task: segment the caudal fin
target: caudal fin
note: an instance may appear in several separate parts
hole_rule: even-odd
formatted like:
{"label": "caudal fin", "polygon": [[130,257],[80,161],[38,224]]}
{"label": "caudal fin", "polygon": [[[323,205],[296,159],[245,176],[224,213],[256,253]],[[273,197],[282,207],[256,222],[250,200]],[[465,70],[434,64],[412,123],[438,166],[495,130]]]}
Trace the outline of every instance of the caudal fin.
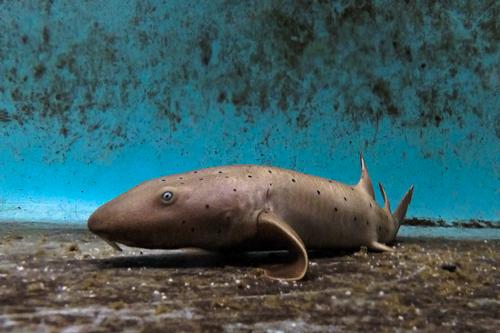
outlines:
{"label": "caudal fin", "polygon": [[412,185],[404,196],[403,198],[396,209],[393,214],[393,217],[397,223],[397,229],[399,229],[399,227],[403,222],[409,205],[412,198],[413,190],[413,185]]}

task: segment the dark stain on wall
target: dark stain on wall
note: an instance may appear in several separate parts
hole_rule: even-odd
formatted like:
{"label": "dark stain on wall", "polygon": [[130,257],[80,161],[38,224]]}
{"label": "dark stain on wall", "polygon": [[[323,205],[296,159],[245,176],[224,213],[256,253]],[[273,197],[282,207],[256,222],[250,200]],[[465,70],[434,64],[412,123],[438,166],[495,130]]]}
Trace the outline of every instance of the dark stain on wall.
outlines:
{"label": "dark stain on wall", "polygon": [[[252,125],[257,117],[271,117],[278,112],[285,114],[289,125],[302,129],[308,128],[313,114],[321,111],[321,117],[336,117],[352,123],[354,129],[367,121],[375,127],[384,116],[403,127],[417,128],[440,127],[447,121],[466,127],[465,119],[469,114],[482,121],[485,111],[480,99],[490,96],[497,87],[495,71],[499,64],[483,61],[483,56],[498,54],[499,27],[497,19],[500,5],[494,1],[472,5],[468,2],[394,1],[280,1],[256,3],[218,1],[205,5],[207,13],[198,14],[187,5],[178,9],[186,15],[173,15],[156,2],[138,0],[129,20],[118,31],[97,20],[88,22],[80,28],[87,31],[85,37],[59,40],[54,36],[65,36],[64,23],[54,15],[52,1],[41,2],[44,21],[37,33],[23,30],[14,15],[3,23],[2,30],[11,32],[0,40],[10,54],[4,54],[0,66],[6,82],[0,88],[1,98],[11,101],[14,108],[0,110],[0,122],[13,122],[22,127],[29,123],[42,130],[50,128],[54,119],[58,125],[60,135],[72,142],[89,133],[109,137],[109,147],[120,147],[113,141],[125,142],[131,138],[127,133],[127,117],[119,110],[134,110],[138,104],[144,105],[172,131],[177,131],[186,116],[202,121],[207,105],[216,104],[223,113],[231,105],[237,115]],[[196,108],[190,107],[189,88],[199,91],[203,104]],[[408,95],[413,98],[415,112],[408,110],[403,98]],[[467,33],[452,28],[457,20]],[[140,80],[144,73],[149,73],[150,82]],[[106,123],[107,118],[118,119],[116,124]],[[329,99],[314,100],[320,93]]]}
{"label": "dark stain on wall", "polygon": [[387,114],[392,117],[396,117],[400,115],[398,108],[394,104],[392,99],[392,95],[389,82],[383,79],[378,79],[374,84],[372,88],[374,95],[378,97],[380,102],[387,111]]}
{"label": "dark stain on wall", "polygon": [[164,99],[155,101],[155,104],[158,111],[158,115],[163,119],[166,118],[170,127],[171,131],[176,131],[182,119],[181,116],[181,112],[180,103],[177,101],[173,102],[169,94],[165,91],[161,96],[164,96]]}
{"label": "dark stain on wall", "polygon": [[40,63],[38,63],[38,64],[34,66],[33,71],[33,77],[36,79],[40,79],[45,73],[46,69],[44,64]]}
{"label": "dark stain on wall", "polygon": [[[298,2],[289,12],[277,6],[266,12],[265,11],[263,21],[269,22],[271,42],[279,56],[282,57],[290,68],[294,68],[298,66],[302,55],[308,44],[314,40],[313,25],[313,17],[303,14],[310,6],[308,5],[304,6],[304,2]],[[265,38],[265,34],[260,38]]]}
{"label": "dark stain on wall", "polygon": [[48,46],[49,46],[50,40],[50,31],[48,27],[46,26],[44,26],[42,30],[42,36],[43,44],[41,45]]}
{"label": "dark stain on wall", "polygon": [[206,32],[204,32],[200,37],[199,41],[199,45],[201,53],[201,62],[204,66],[208,66],[210,62],[212,55],[211,39],[210,38]]}
{"label": "dark stain on wall", "polygon": [[[431,2],[421,6],[410,4],[399,4],[395,9],[368,1],[346,2],[341,7],[328,2],[274,2],[268,7],[256,9],[252,17],[256,18],[257,31],[245,32],[245,37],[253,42],[253,51],[247,61],[232,57],[231,52],[241,54],[243,50],[233,47],[225,50],[224,60],[229,60],[220,89],[232,86],[231,101],[238,113],[251,121],[259,111],[266,111],[272,104],[283,112],[297,112],[296,122],[290,122],[301,128],[308,127],[305,115],[325,106],[314,105],[310,102],[319,91],[341,90],[340,94],[332,94],[332,116],[339,115],[356,126],[368,120],[376,126],[381,118],[385,117],[409,127],[439,127],[443,121],[456,122],[463,126],[463,115],[471,113],[480,117],[482,112],[479,103],[473,97],[475,90],[492,91],[491,74],[475,72],[484,86],[472,86],[472,90],[457,94],[457,89],[462,88],[458,78],[472,67],[470,59],[478,56],[477,44],[484,43],[485,35],[478,35],[478,41],[471,41],[449,29],[450,12],[445,8],[436,8]],[[406,108],[400,92],[408,89],[413,91],[418,103],[419,114],[413,115]],[[431,17],[432,41],[422,38],[415,43],[414,31],[420,29],[426,17]],[[376,67],[383,68],[393,64],[401,66],[397,72],[385,76],[374,71]],[[464,16],[467,20],[483,11],[466,7],[458,9],[465,11]],[[342,81],[335,76],[340,73],[352,78],[356,82]],[[226,101],[220,93],[216,100],[220,103]],[[450,83],[455,86],[450,94]],[[351,51],[348,44],[355,44]],[[222,45],[231,43],[222,40]]]}
{"label": "dark stain on wall", "polygon": [[500,139],[500,114],[497,114],[495,117],[494,121],[495,125],[495,129],[496,137]]}
{"label": "dark stain on wall", "polygon": [[296,126],[300,129],[308,128],[310,119],[309,117],[305,112],[301,112],[296,118]]}
{"label": "dark stain on wall", "polygon": [[8,112],[4,109],[0,109],[0,122],[6,123],[10,121],[11,120]]}

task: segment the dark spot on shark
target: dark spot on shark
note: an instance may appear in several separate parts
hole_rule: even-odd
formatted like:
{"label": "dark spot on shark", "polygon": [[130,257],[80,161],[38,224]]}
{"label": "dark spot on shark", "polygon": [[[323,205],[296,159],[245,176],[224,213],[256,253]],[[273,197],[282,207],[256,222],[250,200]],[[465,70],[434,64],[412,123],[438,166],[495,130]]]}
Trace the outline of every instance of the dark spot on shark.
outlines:
{"label": "dark spot on shark", "polygon": [[370,201],[369,205],[371,209],[372,207],[372,203]]}
{"label": "dark spot on shark", "polygon": [[378,229],[380,232],[382,230],[381,226],[379,226]]}
{"label": "dark spot on shark", "polygon": [[270,170],[267,171],[269,172],[267,173],[272,174],[272,171]]}
{"label": "dark spot on shark", "polygon": [[317,190],[317,194],[320,195],[321,194],[320,190]]}
{"label": "dark spot on shark", "polygon": [[353,191],[354,191],[354,188],[352,187],[349,188]]}
{"label": "dark spot on shark", "polygon": [[182,178],[184,177],[179,177],[180,180],[184,179]]}
{"label": "dark spot on shark", "polygon": [[270,183],[269,186],[272,186],[274,184]]}
{"label": "dark spot on shark", "polygon": [[194,174],[195,172],[195,174],[199,172],[197,171],[193,171]]}
{"label": "dark spot on shark", "polygon": [[248,178],[252,178],[252,175],[248,175]]}
{"label": "dark spot on shark", "polygon": [[348,198],[344,197],[344,200],[347,201],[347,199]]}
{"label": "dark spot on shark", "polygon": [[201,181],[205,178],[199,178],[200,182]]}
{"label": "dark spot on shark", "polygon": [[238,190],[235,188],[233,188],[233,191],[236,192]]}
{"label": "dark spot on shark", "polygon": [[194,232],[195,230],[194,226],[192,229],[191,227],[191,232]]}
{"label": "dark spot on shark", "polygon": [[222,171],[218,171],[219,175],[220,174],[224,173]]}
{"label": "dark spot on shark", "polygon": [[182,220],[181,222],[183,225],[186,224],[186,220]]}
{"label": "dark spot on shark", "polygon": [[337,212],[338,210],[337,206],[336,208],[335,206],[334,211]]}
{"label": "dark spot on shark", "polygon": [[367,225],[369,225],[369,221],[367,219],[366,224]]}
{"label": "dark spot on shark", "polygon": [[163,182],[167,181],[165,179],[161,179],[162,183]]}
{"label": "dark spot on shark", "polygon": [[207,204],[205,205],[206,209],[209,209],[211,207],[209,206],[211,205]]}
{"label": "dark spot on shark", "polygon": [[291,180],[294,184],[296,181],[296,180],[292,178]]}
{"label": "dark spot on shark", "polygon": [[353,219],[355,221],[357,221],[357,217],[355,215]]}

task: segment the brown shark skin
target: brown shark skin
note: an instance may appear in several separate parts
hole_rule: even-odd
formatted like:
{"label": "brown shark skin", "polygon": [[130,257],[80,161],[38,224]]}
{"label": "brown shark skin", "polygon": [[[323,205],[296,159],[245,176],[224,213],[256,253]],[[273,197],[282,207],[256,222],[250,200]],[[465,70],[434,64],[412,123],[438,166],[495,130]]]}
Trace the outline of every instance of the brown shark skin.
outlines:
{"label": "brown shark skin", "polygon": [[[307,254],[305,249],[326,249],[366,247],[376,250],[388,251],[393,250],[384,244],[394,240],[411,198],[411,187],[397,210],[398,216],[391,215],[387,199],[384,208],[379,207],[375,201],[371,181],[361,156],[362,174],[359,184],[351,186],[327,179],[275,167],[251,165],[240,165],[216,167],[163,177],[144,182],[97,209],[89,219],[88,226],[91,231],[109,241],[137,247],[166,249],[192,247],[214,250],[230,248],[261,249],[284,248],[297,255],[297,270],[293,272],[281,272],[265,271],[269,277],[292,280],[302,278],[307,270]],[[172,199],[167,202],[161,198],[165,192],[172,192]]]}

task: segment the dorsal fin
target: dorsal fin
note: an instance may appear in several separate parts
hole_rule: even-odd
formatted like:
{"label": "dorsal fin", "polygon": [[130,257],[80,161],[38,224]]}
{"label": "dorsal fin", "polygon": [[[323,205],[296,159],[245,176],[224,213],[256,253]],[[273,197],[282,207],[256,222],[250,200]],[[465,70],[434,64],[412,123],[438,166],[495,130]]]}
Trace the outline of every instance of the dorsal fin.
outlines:
{"label": "dorsal fin", "polygon": [[372,182],[369,176],[362,153],[360,151],[361,176],[360,179],[356,187],[360,189],[369,194],[372,198],[373,199],[375,199],[375,196],[373,187]]}
{"label": "dorsal fin", "polygon": [[384,210],[390,215],[391,213],[390,208],[390,204],[383,186],[382,183],[379,182],[379,187],[384,200]]}

